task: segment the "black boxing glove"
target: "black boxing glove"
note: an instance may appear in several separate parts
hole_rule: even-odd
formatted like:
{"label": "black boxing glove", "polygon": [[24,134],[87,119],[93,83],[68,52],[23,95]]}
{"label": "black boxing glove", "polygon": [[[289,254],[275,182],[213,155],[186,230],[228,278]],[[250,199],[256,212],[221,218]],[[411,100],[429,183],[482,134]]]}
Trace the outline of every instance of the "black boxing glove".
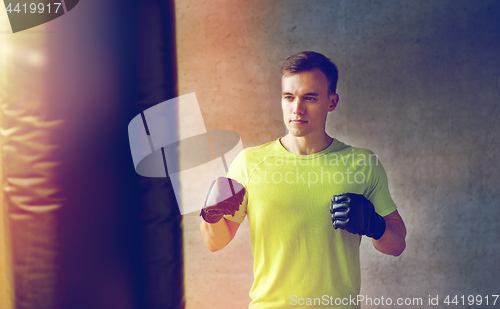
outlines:
{"label": "black boxing glove", "polygon": [[200,214],[207,223],[217,223],[225,215],[234,215],[243,201],[244,196],[246,191],[243,185],[232,179],[224,177],[220,177],[212,183],[207,193],[204,204]]}
{"label": "black boxing glove", "polygon": [[374,205],[363,195],[351,193],[346,193],[333,196],[330,211],[332,215],[332,222],[335,229],[339,228],[354,234],[365,235],[377,240],[381,238],[385,231],[386,225],[384,218],[375,212]]}

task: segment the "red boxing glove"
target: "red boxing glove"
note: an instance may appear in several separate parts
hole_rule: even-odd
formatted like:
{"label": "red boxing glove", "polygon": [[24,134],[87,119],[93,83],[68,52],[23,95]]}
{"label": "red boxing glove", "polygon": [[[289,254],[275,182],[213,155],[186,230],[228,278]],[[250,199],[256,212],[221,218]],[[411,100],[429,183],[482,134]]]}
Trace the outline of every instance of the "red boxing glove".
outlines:
{"label": "red boxing glove", "polygon": [[207,223],[217,223],[225,215],[230,215],[234,216],[235,212],[239,210],[239,207],[243,201],[244,196],[246,191],[243,185],[232,179],[224,177],[220,177],[212,183],[207,193],[204,205],[200,214]]}

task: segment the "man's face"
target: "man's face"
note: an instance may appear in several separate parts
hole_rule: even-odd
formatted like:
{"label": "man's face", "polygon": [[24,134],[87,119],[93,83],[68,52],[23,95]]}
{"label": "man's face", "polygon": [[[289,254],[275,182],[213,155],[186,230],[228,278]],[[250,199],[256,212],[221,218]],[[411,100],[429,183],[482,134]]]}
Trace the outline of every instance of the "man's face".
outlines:
{"label": "man's face", "polygon": [[328,95],[328,81],[323,72],[317,69],[312,70],[290,75],[286,77],[282,77],[282,106],[284,121],[286,126],[291,134],[296,137],[319,137],[324,135],[325,131],[326,120],[328,112],[333,111],[338,103],[338,94],[332,94]]}

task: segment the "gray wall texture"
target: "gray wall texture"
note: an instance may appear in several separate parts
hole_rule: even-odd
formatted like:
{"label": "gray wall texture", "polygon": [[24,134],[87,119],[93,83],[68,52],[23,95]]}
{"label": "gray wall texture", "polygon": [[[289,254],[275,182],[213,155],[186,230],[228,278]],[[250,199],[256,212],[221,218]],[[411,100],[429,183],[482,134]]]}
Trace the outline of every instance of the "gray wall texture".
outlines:
{"label": "gray wall texture", "polygon": [[[427,298],[439,296],[440,307],[446,295],[486,295],[500,294],[500,189],[500,1],[397,1],[393,0],[381,1],[211,1],[184,0],[176,2],[180,95],[196,91],[207,128],[233,130],[241,135],[245,147],[262,144],[285,134],[280,105],[280,64],[288,56],[301,50],[315,50],[329,56],[339,67],[339,107],[328,117],[327,130],[333,136],[352,145],[368,148],[377,153],[388,174],[391,193],[407,226],[407,248],[399,258],[383,255],[374,249],[370,241],[364,237],[361,246],[362,272],[362,294],[374,298],[422,298],[423,305],[406,307],[431,308]],[[184,216],[185,235],[186,281],[188,308],[245,308],[249,301],[248,294],[253,278],[248,226],[246,220],[231,244],[219,252],[211,253],[205,248],[199,230],[200,219],[196,213]],[[363,308],[377,308],[364,304]]]}

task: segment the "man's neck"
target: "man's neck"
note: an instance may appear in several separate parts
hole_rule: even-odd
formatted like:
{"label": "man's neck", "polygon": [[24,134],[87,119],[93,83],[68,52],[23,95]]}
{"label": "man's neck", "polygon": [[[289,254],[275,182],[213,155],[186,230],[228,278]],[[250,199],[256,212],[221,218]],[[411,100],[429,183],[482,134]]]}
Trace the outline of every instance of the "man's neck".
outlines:
{"label": "man's neck", "polygon": [[308,155],[316,153],[321,151],[325,149],[330,145],[333,140],[334,139],[324,132],[324,135],[315,138],[313,137],[296,137],[289,133],[281,138],[280,141],[284,148],[290,152],[295,154],[302,155]]}

